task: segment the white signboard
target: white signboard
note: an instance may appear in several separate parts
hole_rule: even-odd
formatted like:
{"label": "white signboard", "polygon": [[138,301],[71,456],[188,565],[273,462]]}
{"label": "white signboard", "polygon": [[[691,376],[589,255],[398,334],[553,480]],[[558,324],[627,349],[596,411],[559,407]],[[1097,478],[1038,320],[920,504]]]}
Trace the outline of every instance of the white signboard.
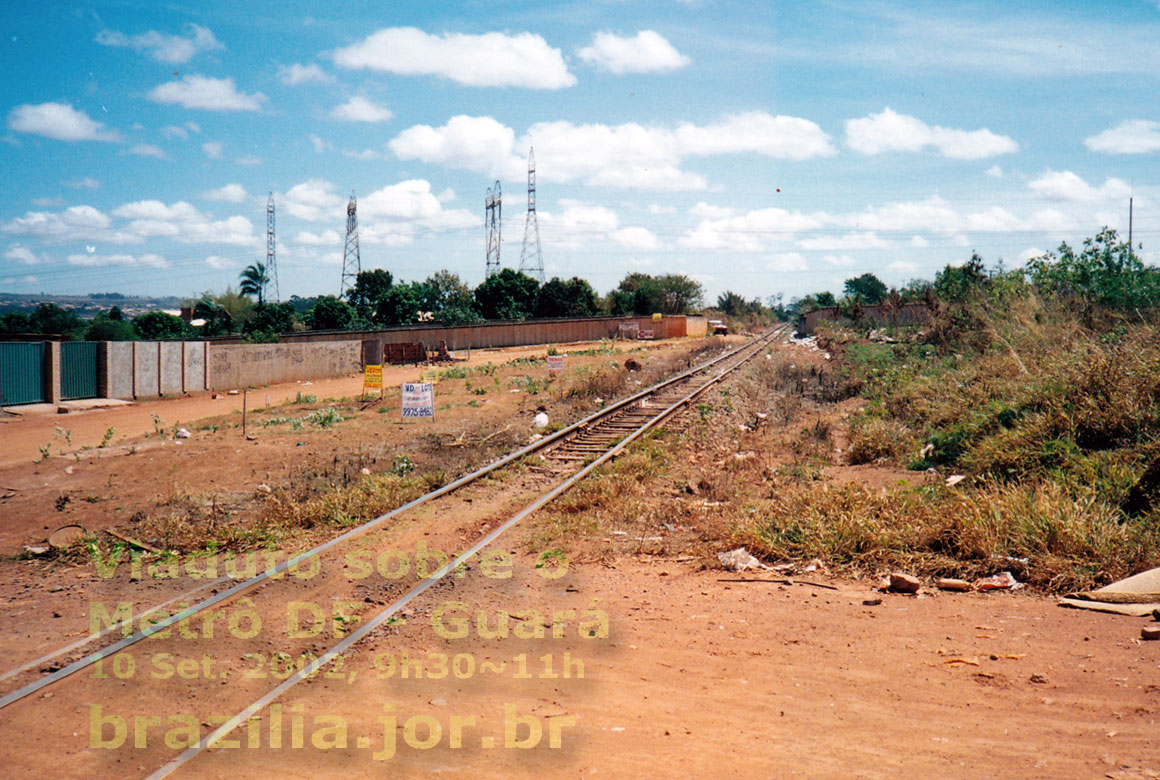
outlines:
{"label": "white signboard", "polygon": [[619,324],[619,329],[620,333],[623,338],[638,338],[639,328],[639,324],[634,322],[623,322]]}
{"label": "white signboard", "polygon": [[414,418],[434,418],[434,387],[432,383],[403,383],[401,390],[401,414],[403,419]]}
{"label": "white signboard", "polygon": [[564,362],[565,358],[562,354],[557,356],[547,356],[547,364],[548,374],[551,376],[561,374],[564,370]]}
{"label": "white signboard", "polygon": [[639,339],[646,340],[650,340],[654,338],[654,331],[650,329],[641,329],[638,331],[639,335]]}

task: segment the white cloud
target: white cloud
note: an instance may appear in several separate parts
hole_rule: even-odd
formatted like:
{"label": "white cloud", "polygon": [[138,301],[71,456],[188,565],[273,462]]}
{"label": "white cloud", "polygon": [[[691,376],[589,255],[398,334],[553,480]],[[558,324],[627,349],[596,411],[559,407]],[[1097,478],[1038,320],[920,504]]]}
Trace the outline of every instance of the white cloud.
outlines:
{"label": "white cloud", "polygon": [[76,189],[96,189],[100,187],[100,182],[92,177],[84,177],[80,179],[64,181],[64,186]]}
{"label": "white cloud", "polygon": [[427,220],[437,217],[442,211],[442,206],[431,190],[430,184],[425,180],[417,179],[404,181],[385,187],[359,199],[358,204],[360,214],[372,219],[377,218],[412,220]]}
{"label": "white cloud", "polygon": [[149,92],[147,97],[154,102],[180,105],[188,109],[199,109],[219,111],[259,111],[266,98],[262,93],[246,94],[238,91],[232,78],[219,79],[197,75],[187,75],[180,81],[167,82],[156,87]]}
{"label": "white cloud", "polygon": [[129,152],[136,155],[154,157],[160,159],[168,159],[166,153],[159,146],[148,144],[136,144],[129,149]]}
{"label": "white cloud", "polygon": [[335,185],[327,181],[319,179],[311,179],[294,186],[278,199],[288,213],[300,219],[313,222],[325,219],[338,220],[345,219],[345,210],[346,200],[334,192]]}
{"label": "white cloud", "polygon": [[341,244],[343,240],[336,230],[325,230],[318,234],[305,231],[298,232],[294,239],[294,243],[305,246],[333,246]]}
{"label": "white cloud", "polygon": [[697,227],[687,232],[679,241],[680,245],[693,249],[753,252],[762,251],[769,244],[790,241],[800,232],[818,229],[825,224],[826,214],[806,214],[796,211],[792,212],[778,208],[765,208],[716,219],[711,218],[703,219]]}
{"label": "white cloud", "polygon": [[184,243],[219,243],[239,245],[251,245],[255,242],[252,223],[246,218],[238,216],[216,221],[187,202],[181,201],[168,205],[155,199],[124,204],[111,212],[113,216],[130,220],[123,230],[128,234],[142,238],[165,237]]}
{"label": "white cloud", "polygon": [[1011,138],[996,134],[987,129],[967,131],[928,125],[917,118],[897,113],[886,107],[882,112],[846,122],[846,142],[849,147],[861,153],[870,155],[898,151],[918,151],[932,146],[946,157],[958,159],[979,159],[1018,151],[1018,144]]}
{"label": "white cloud", "polygon": [[9,247],[3,254],[4,259],[9,260],[26,265],[35,265],[43,262],[43,259],[27,247],[19,244],[16,244]]}
{"label": "white cloud", "polygon": [[591,186],[669,190],[696,190],[708,187],[702,176],[678,168],[686,156],[752,152],[778,158],[801,159],[834,153],[826,135],[812,122],[756,112],[725,117],[715,125],[699,126],[686,123],[675,128],[649,127],[634,123],[618,125],[589,124],[579,125],[564,121],[534,123],[518,141],[513,130],[491,117],[456,116],[439,128],[420,124],[406,129],[388,143],[395,157],[475,171],[503,178],[521,178],[526,168],[523,152],[534,145],[539,179],[548,182],[583,182]]}
{"label": "white cloud", "polygon": [[31,199],[31,203],[36,206],[44,208],[51,208],[65,205],[64,199],[59,197],[39,197]]}
{"label": "white cloud", "polygon": [[443,127],[435,128],[425,125],[415,125],[403,131],[388,143],[389,149],[401,160],[415,160],[451,167],[482,172],[490,176],[517,177],[524,164],[513,155],[515,131],[490,117],[475,117],[460,115],[452,117]]}
{"label": "white cloud", "polygon": [[178,138],[182,140],[188,140],[189,134],[186,128],[179,126],[170,125],[163,128],[161,132],[167,138]]}
{"label": "white cloud", "polygon": [[242,184],[234,183],[229,183],[220,188],[203,192],[202,197],[208,200],[236,203],[242,203],[250,196]]}
{"label": "white cloud", "polygon": [[616,75],[635,73],[651,73],[672,71],[687,66],[692,61],[688,57],[679,53],[666,38],[651,30],[643,30],[631,39],[606,32],[595,33],[592,44],[577,51],[577,55],[586,62]]}
{"label": "white cloud", "polygon": [[387,108],[360,96],[354,96],[345,103],[334,108],[331,112],[331,117],[345,121],[366,122],[382,122],[387,121],[393,117],[393,113]]}
{"label": "white cloud", "polygon": [[799,272],[808,270],[808,265],[803,256],[796,252],[789,252],[785,253],[780,253],[770,256],[766,265],[770,271],[786,273],[789,272]]}
{"label": "white cloud", "polygon": [[220,256],[212,255],[205,258],[205,263],[215,270],[222,270],[237,266],[237,262]]}
{"label": "white cloud", "polygon": [[669,206],[653,203],[648,206],[647,210],[649,214],[658,215],[675,213],[676,209],[674,206]]}
{"label": "white cloud", "polygon": [[916,263],[909,261],[904,261],[901,260],[892,262],[887,266],[887,270],[896,273],[913,273],[919,270],[920,266]]}
{"label": "white cloud", "polygon": [[1094,188],[1078,175],[1070,171],[1055,171],[1049,170],[1028,184],[1031,190],[1044,197],[1053,200],[1091,203],[1095,202],[1124,199],[1130,195],[1131,187],[1119,178],[1108,178],[1102,187]]}
{"label": "white cloud", "polygon": [[738,214],[737,210],[729,207],[722,207],[709,204],[702,201],[698,203],[688,211],[690,214],[703,219],[718,220],[730,218]]}
{"label": "white cloud", "polygon": [[349,158],[364,161],[379,159],[384,155],[370,148],[359,151],[349,150],[342,150],[341,154]]}
{"label": "white cloud", "polygon": [[309,139],[316,153],[322,153],[328,149],[332,148],[331,144],[314,134],[310,134]]}
{"label": "white cloud", "polygon": [[1036,247],[1029,247],[1018,254],[1018,258],[1020,261],[1025,263],[1031,259],[1041,257],[1045,255],[1047,251]]}
{"label": "white cloud", "polygon": [[332,83],[335,79],[324,71],[316,64],[303,65],[295,63],[288,66],[284,66],[279,69],[279,78],[283,84],[292,86],[307,83]]}
{"label": "white cloud", "polygon": [[1001,167],[997,165],[993,165],[985,171],[985,175],[990,178],[1001,179],[1004,177],[1004,173]]}
{"label": "white cloud", "polygon": [[139,255],[125,254],[71,254],[67,256],[66,260],[70,265],[92,267],[120,266],[164,269],[170,266],[169,261],[161,255],[149,253]]}
{"label": "white cloud", "polygon": [[637,250],[655,250],[661,248],[661,243],[655,234],[643,227],[626,227],[613,231],[609,237],[618,244],[627,248]]}
{"label": "white cloud", "polygon": [[1092,151],[1110,154],[1146,154],[1160,151],[1160,122],[1138,119],[1125,121],[1114,127],[1084,140],[1086,147]]}
{"label": "white cloud", "polygon": [[825,263],[832,266],[845,267],[854,265],[856,261],[847,255],[842,255],[838,256],[832,255],[825,255],[822,259]]}
{"label": "white cloud", "polygon": [[223,157],[224,147],[223,142],[215,141],[205,143],[201,146],[207,158],[214,160],[221,160]]}
{"label": "white cloud", "polygon": [[539,89],[557,89],[574,85],[577,79],[569,72],[559,49],[550,47],[541,36],[527,33],[513,35],[493,32],[477,35],[447,33],[435,36],[415,28],[385,28],[372,34],[361,42],[337,50],[331,54],[337,65],[351,69],[370,69],[402,75],[435,75],[469,86],[488,87],[512,86]]}
{"label": "white cloud", "polygon": [[64,141],[98,141],[115,142],[120,140],[119,132],[105,128],[104,124],[91,119],[85,112],[75,109],[69,104],[53,102],[40,104],[26,104],[15,107],[8,116],[8,127],[14,131],[33,134]]}
{"label": "white cloud", "polygon": [[236,158],[233,164],[241,166],[257,166],[262,164],[262,158],[252,155],[246,155]]}
{"label": "white cloud", "polygon": [[798,246],[804,249],[828,251],[857,250],[887,247],[888,243],[872,231],[850,232],[841,236],[826,236],[802,239],[797,242]]}
{"label": "white cloud", "polygon": [[14,219],[3,225],[2,230],[8,234],[31,236],[52,240],[65,240],[104,239],[109,237],[109,232],[112,222],[108,215],[91,206],[84,205],[71,207],[59,213],[47,212],[28,212],[22,217]]}
{"label": "white cloud", "polygon": [[929,241],[924,237],[920,235],[914,235],[909,242],[909,246],[917,248],[925,248],[929,247]]}
{"label": "white cloud", "polygon": [[700,156],[730,153],[752,152],[778,159],[800,160],[834,155],[836,151],[831,144],[829,136],[814,122],[800,118],[780,115],[774,116],[757,111],[727,116],[715,124],[700,127],[689,123],[683,123],[676,129],[676,141],[683,154]]}
{"label": "white cloud", "polygon": [[199,53],[224,48],[216,39],[210,29],[191,23],[188,37],[168,35],[154,31],[150,31],[131,37],[119,32],[108,30],[101,31],[95,39],[97,43],[108,46],[125,47],[145,53],[156,61],[171,65],[186,63]]}

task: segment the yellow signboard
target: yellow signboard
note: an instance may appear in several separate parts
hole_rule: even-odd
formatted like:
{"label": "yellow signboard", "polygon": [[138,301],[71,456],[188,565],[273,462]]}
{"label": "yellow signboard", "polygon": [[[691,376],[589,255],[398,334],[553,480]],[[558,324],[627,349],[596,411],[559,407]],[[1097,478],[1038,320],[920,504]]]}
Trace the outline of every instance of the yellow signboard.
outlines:
{"label": "yellow signboard", "polygon": [[366,365],[364,368],[364,389],[382,389],[383,385],[382,365]]}

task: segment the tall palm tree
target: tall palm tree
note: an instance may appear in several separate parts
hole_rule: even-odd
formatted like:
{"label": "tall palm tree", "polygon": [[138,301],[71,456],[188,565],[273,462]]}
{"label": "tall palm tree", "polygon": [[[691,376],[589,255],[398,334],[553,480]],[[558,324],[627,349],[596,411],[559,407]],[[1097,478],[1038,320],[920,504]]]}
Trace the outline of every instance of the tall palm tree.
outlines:
{"label": "tall palm tree", "polygon": [[239,293],[256,296],[259,307],[264,304],[264,296],[266,287],[270,280],[266,272],[266,266],[259,262],[246,267],[240,275]]}

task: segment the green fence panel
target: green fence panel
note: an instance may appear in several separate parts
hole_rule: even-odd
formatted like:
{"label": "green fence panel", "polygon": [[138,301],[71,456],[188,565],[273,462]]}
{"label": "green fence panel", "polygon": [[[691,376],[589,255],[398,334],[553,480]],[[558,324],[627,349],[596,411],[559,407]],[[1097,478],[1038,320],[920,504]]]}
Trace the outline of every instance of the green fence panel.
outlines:
{"label": "green fence panel", "polygon": [[47,398],[45,392],[45,351],[47,345],[43,342],[0,342],[0,405],[12,405],[45,402]]}
{"label": "green fence panel", "polygon": [[98,342],[63,342],[61,346],[61,400],[70,400],[98,397]]}

